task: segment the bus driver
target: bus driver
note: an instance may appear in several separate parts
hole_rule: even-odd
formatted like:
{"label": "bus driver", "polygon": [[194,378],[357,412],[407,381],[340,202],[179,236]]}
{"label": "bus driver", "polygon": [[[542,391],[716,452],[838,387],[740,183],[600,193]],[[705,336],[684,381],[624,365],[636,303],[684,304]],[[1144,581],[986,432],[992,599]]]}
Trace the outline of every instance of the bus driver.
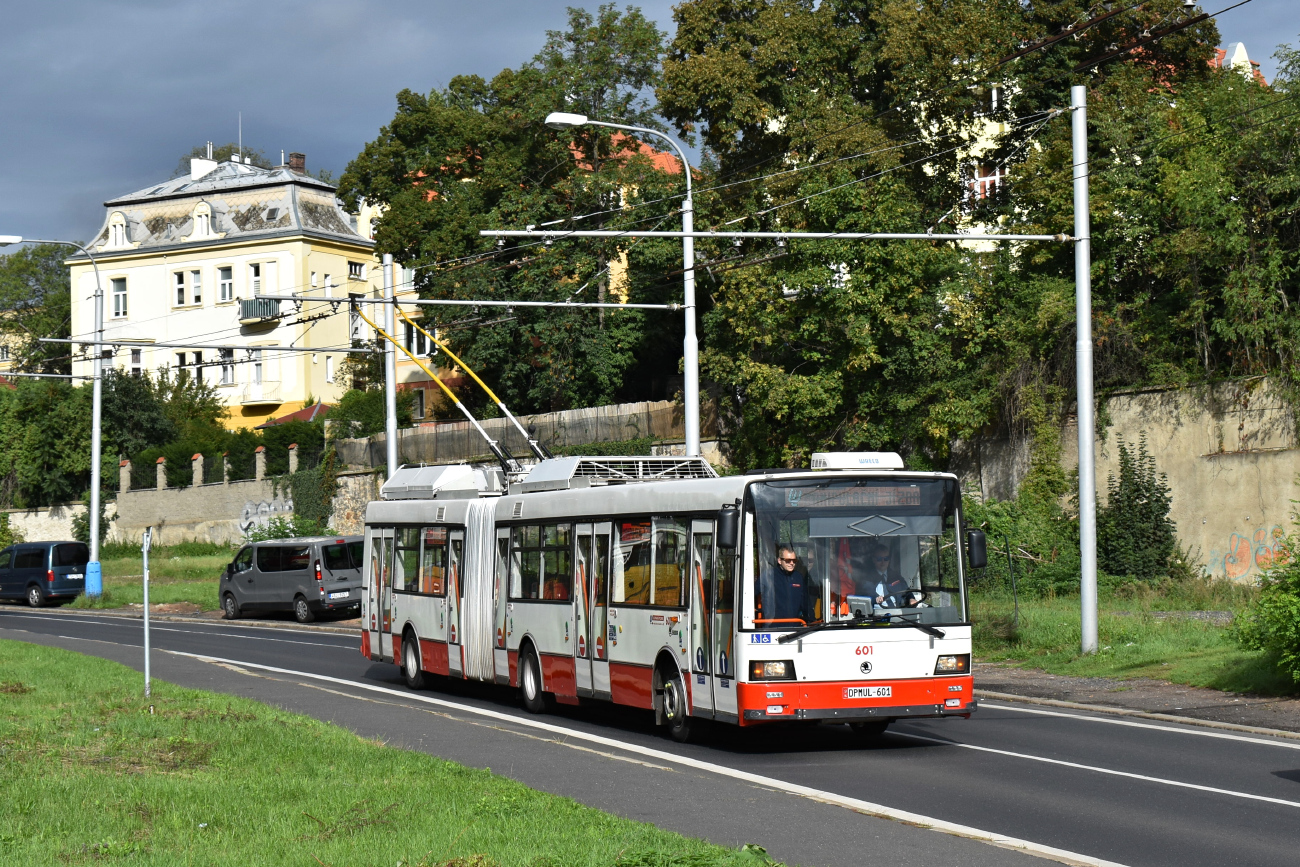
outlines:
{"label": "bus driver", "polygon": [[918,603],[917,596],[898,570],[891,567],[891,554],[889,544],[881,542],[877,544],[872,553],[865,576],[865,580],[859,583],[860,595],[870,596],[877,607],[887,608],[915,607]]}

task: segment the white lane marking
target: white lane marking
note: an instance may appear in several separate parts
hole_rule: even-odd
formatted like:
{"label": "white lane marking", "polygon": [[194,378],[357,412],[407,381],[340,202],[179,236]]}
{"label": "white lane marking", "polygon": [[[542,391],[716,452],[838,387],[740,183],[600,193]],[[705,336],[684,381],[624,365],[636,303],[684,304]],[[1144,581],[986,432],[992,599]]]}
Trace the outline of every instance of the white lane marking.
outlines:
{"label": "white lane marking", "polygon": [[[350,645],[336,644],[328,644],[316,642],[297,641],[286,639],[234,634],[228,637],[234,637],[246,640],[254,640],[287,643],[302,645],[319,646],[359,652],[359,642],[354,642]],[[193,634],[215,637],[222,637],[222,633],[205,632],[203,631],[151,626],[151,631],[170,632]]]}
{"label": "white lane marking", "polygon": [[[352,643],[330,644],[315,642],[295,641],[240,634],[236,632],[191,630],[151,625],[151,631],[161,631],[185,633],[218,637],[228,636],[252,640],[271,641],[329,647],[348,650],[359,650],[359,639],[348,636],[340,636],[340,641],[347,641]],[[133,620],[126,623],[116,622],[116,618],[109,620],[100,620],[82,616],[62,617],[52,615],[2,614],[5,616],[45,621],[68,622],[82,624],[89,623],[102,626],[131,626],[135,628],[142,628],[141,623]],[[250,626],[224,627],[224,629],[238,629],[242,628],[261,629],[276,629],[283,632],[297,632],[293,630],[276,627]]]}
{"label": "white lane marking", "polygon": [[1255,744],[1300,750],[1300,743],[1240,735],[1217,731],[1140,722],[1107,717],[1021,707],[1016,705],[996,703],[981,699],[978,704],[982,708],[993,708],[1023,713],[1067,718],[1093,722],[1132,727],[1238,741]]}
{"label": "white lane marking", "polygon": [[1062,760],[1003,750],[960,742],[895,731],[893,735],[938,744],[1051,764],[1161,784],[1300,808],[1300,802],[1243,792],[1156,777]]}
{"label": "white lane marking", "polygon": [[1124,867],[1118,863],[946,821],[780,780],[713,763],[540,721],[464,704],[356,681],[200,654],[168,650],[167,653],[213,663],[234,665],[327,682],[364,690],[396,696],[408,701],[417,701],[562,735],[716,774],[845,808],[876,817],[904,822],[937,831],[1017,850],[1070,864],[1092,867]]}

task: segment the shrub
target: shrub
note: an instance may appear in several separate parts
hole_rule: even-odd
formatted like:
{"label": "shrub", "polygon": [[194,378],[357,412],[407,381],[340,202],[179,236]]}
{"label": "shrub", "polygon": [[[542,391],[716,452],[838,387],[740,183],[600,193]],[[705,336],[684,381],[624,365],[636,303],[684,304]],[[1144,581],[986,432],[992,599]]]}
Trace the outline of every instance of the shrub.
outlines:
{"label": "shrub", "polygon": [[1144,433],[1135,453],[1126,442],[1119,442],[1119,477],[1111,475],[1108,482],[1108,503],[1097,512],[1097,543],[1099,567],[1111,575],[1151,580],[1167,575],[1177,547],[1174,525],[1169,518],[1171,496],[1165,474],[1158,475],[1154,458],[1148,452]]}
{"label": "shrub", "polygon": [[255,528],[248,533],[248,541],[252,542],[295,537],[333,535],[332,530],[321,522],[294,515],[288,518],[276,517],[271,519],[266,526]]}
{"label": "shrub", "polygon": [[1294,555],[1296,541],[1295,537],[1288,537],[1274,566],[1261,577],[1258,598],[1243,615],[1237,618],[1231,633],[1239,644],[1247,649],[1264,651],[1275,657],[1279,668],[1300,684],[1300,563]]}

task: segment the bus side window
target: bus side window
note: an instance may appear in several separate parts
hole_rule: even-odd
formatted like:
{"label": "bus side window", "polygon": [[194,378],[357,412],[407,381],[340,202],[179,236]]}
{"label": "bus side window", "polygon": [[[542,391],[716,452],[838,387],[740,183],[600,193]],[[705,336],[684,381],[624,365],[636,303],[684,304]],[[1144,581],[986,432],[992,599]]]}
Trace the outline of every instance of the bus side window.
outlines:
{"label": "bus side window", "polygon": [[682,607],[687,547],[686,522],[671,518],[654,518],[654,577],[653,604],[657,606]]}
{"label": "bus side window", "polygon": [[444,596],[446,591],[447,544],[447,527],[425,527],[423,530],[420,586],[421,592],[437,596]]}
{"label": "bus side window", "polygon": [[541,535],[543,550],[542,562],[544,571],[542,599],[550,600],[567,600],[571,598],[572,586],[572,558],[570,525],[565,524],[543,526]]}
{"label": "bus side window", "polygon": [[396,529],[395,536],[396,553],[394,566],[395,570],[393,589],[409,592],[419,592],[419,553],[420,529],[415,527],[405,527]]}
{"label": "bus side window", "polygon": [[540,527],[536,525],[515,526],[511,531],[512,567],[510,594],[511,599],[532,600],[541,598],[541,547]]}
{"label": "bus side window", "polygon": [[647,521],[625,522],[616,525],[618,533],[618,548],[615,557],[615,581],[613,585],[614,603],[645,605],[650,603],[651,579],[651,522]]}

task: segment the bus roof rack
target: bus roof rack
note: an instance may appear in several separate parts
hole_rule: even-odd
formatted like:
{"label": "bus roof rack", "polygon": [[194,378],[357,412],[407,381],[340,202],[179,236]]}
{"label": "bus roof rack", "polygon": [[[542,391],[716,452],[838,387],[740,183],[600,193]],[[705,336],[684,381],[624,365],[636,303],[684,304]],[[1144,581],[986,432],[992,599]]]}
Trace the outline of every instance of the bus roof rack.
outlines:
{"label": "bus roof rack", "polygon": [[596,485],[656,481],[717,478],[717,473],[703,457],[661,456],[572,456],[545,460],[538,463],[518,486],[518,492],[524,493],[566,489]]}
{"label": "bus roof rack", "polygon": [[380,495],[382,500],[411,499],[432,499],[440,494],[446,496],[454,492],[461,497],[490,496],[501,495],[503,486],[503,475],[499,468],[493,465],[477,466],[466,464],[440,465],[421,465],[411,466],[403,465],[381,487]]}

